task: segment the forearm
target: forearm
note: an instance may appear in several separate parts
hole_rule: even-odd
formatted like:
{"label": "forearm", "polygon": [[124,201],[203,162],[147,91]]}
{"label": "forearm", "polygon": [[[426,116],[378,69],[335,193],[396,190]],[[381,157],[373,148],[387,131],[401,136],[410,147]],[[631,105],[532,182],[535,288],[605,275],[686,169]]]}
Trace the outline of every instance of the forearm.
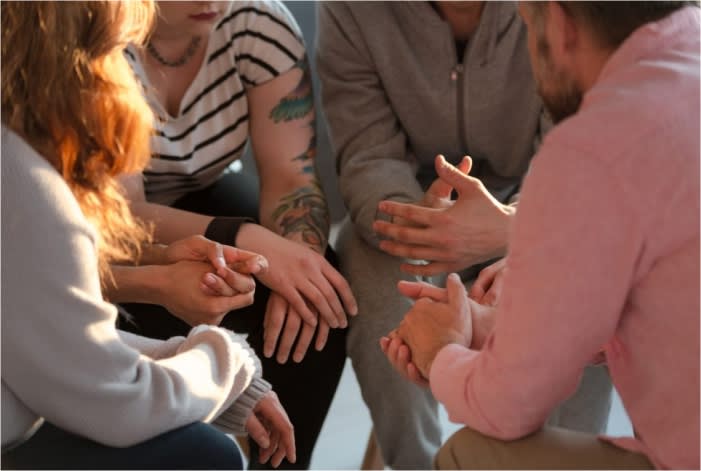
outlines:
{"label": "forearm", "polygon": [[321,91],[326,120],[339,174],[339,189],[358,234],[368,243],[376,247],[380,243],[371,225],[378,216],[377,206],[380,201],[387,199],[405,203],[417,202],[423,195],[423,190],[416,177],[416,160],[408,147],[409,140],[388,99],[371,53],[365,45],[364,35],[344,2],[321,2],[318,9],[319,23],[316,66],[322,86]]}
{"label": "forearm", "polygon": [[[313,177],[302,179],[298,178],[285,188],[280,188],[276,191],[267,191],[264,185],[261,189],[260,217],[262,225],[284,237],[307,246],[320,253],[324,253],[328,243],[330,220],[327,202],[320,183],[314,173]],[[276,187],[281,186],[276,181]]]}
{"label": "forearm", "polygon": [[140,258],[138,261],[138,265],[160,265],[168,263],[166,259],[166,254],[165,252],[168,246],[164,244],[153,243],[142,246],[142,253]]}
{"label": "forearm", "polygon": [[248,95],[251,109],[251,137],[257,161],[261,184],[259,217],[263,226],[284,237],[323,253],[327,244],[329,225],[329,213],[327,203],[316,170],[316,127],[312,85],[308,63],[305,59],[297,63],[294,68],[270,82],[250,90]]}
{"label": "forearm", "polygon": [[488,237],[491,241],[486,243],[483,260],[485,261],[506,256],[508,248],[508,244],[511,230],[511,226],[515,218],[517,209],[517,202],[506,205],[498,203],[495,222]]}
{"label": "forearm", "polygon": [[213,217],[169,207],[164,205],[142,201],[132,201],[131,208],[135,215],[136,215],[145,221],[154,225],[154,239],[161,243],[168,244],[192,235],[200,234],[204,234],[208,225],[212,221]]}
{"label": "forearm", "polygon": [[113,303],[134,302],[154,304],[160,304],[163,274],[161,269],[158,265],[130,266],[112,265],[112,281],[105,283],[104,292],[104,297]]}

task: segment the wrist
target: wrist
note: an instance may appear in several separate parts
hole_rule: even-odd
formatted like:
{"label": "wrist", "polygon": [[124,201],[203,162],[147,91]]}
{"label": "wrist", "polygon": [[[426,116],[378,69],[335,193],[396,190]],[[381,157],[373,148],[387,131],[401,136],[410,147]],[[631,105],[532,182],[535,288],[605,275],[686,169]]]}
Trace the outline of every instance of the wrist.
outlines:
{"label": "wrist", "polygon": [[152,243],[144,247],[142,255],[137,265],[161,265],[169,263],[167,252],[168,246],[164,244]]}
{"label": "wrist", "polygon": [[483,347],[486,340],[492,331],[494,326],[494,317],[492,314],[494,308],[485,307],[478,311],[473,309],[472,326],[472,335],[470,344],[466,346],[473,350],[481,350]]}
{"label": "wrist", "polygon": [[255,241],[260,239],[262,235],[259,231],[266,229],[259,225],[252,222],[247,222],[240,225],[237,232],[235,240],[231,242],[236,245],[234,246],[242,249],[256,251],[252,248],[255,247]]}
{"label": "wrist", "polygon": [[500,258],[505,256],[507,252],[509,235],[510,234],[511,224],[516,214],[516,205],[506,205],[499,203],[497,210],[497,221],[495,229],[493,233],[494,234],[492,251],[488,255],[487,259]]}
{"label": "wrist", "polygon": [[114,281],[105,290],[105,296],[113,303],[135,302],[153,304],[160,304],[163,294],[165,271],[164,267],[160,265],[145,265],[141,266],[113,266],[112,270]]}

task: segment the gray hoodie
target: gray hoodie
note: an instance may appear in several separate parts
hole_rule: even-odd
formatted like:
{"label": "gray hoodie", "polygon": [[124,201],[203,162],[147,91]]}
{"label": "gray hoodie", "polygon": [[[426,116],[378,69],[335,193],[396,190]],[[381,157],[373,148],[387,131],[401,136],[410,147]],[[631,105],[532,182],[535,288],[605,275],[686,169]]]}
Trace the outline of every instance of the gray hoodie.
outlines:
{"label": "gray hoodie", "polygon": [[474,159],[472,175],[478,177],[497,198],[504,200],[516,192],[542,134],[550,126],[542,114],[542,103],[537,94],[528,58],[526,30],[513,2],[486,2],[478,28],[467,45],[460,65],[457,60],[456,47],[450,27],[427,2],[322,2],[319,6],[319,30],[317,50],[317,67],[321,81],[323,105],[336,158],[341,193],[356,229],[365,240],[376,246],[377,239],[370,226],[376,217],[377,203],[382,200],[417,201],[435,177],[434,158],[439,152],[456,165],[466,153]]}

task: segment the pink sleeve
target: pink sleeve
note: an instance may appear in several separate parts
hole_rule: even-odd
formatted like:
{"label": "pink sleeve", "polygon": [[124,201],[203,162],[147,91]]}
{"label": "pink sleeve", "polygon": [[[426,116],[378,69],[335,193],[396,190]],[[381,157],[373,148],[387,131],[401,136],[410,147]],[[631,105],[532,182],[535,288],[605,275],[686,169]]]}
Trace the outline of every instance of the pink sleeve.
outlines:
{"label": "pink sleeve", "polygon": [[575,152],[563,145],[557,147],[550,138],[534,161],[523,190],[510,244],[509,269],[506,275],[502,300],[497,310],[495,329],[480,353],[454,345],[443,348],[434,360],[430,374],[431,386],[435,397],[446,406],[451,420],[466,424],[482,433],[504,439],[511,439],[526,435],[542,426],[551,410],[575,391],[584,367],[613,335],[633,280],[635,265],[643,243],[636,212],[627,205],[624,179],[586,152]]}

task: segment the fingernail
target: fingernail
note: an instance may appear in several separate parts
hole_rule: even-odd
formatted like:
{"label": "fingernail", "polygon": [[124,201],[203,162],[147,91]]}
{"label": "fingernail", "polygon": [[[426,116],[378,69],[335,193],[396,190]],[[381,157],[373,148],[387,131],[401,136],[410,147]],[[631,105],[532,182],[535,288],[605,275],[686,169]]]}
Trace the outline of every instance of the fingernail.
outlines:
{"label": "fingernail", "polygon": [[218,262],[221,267],[225,267],[226,266],[226,262],[223,256],[220,256],[216,258]]}
{"label": "fingernail", "polygon": [[300,363],[303,359],[303,355],[299,354],[295,354],[294,356],[293,354],[293,361],[296,363]]}
{"label": "fingernail", "polygon": [[216,280],[215,276],[211,273],[207,273],[205,276],[205,281],[207,284],[212,285],[216,284]]}
{"label": "fingernail", "polygon": [[261,441],[262,443],[262,445],[259,445],[263,448],[267,448],[270,446],[270,442],[268,438],[266,437],[262,437]]}

